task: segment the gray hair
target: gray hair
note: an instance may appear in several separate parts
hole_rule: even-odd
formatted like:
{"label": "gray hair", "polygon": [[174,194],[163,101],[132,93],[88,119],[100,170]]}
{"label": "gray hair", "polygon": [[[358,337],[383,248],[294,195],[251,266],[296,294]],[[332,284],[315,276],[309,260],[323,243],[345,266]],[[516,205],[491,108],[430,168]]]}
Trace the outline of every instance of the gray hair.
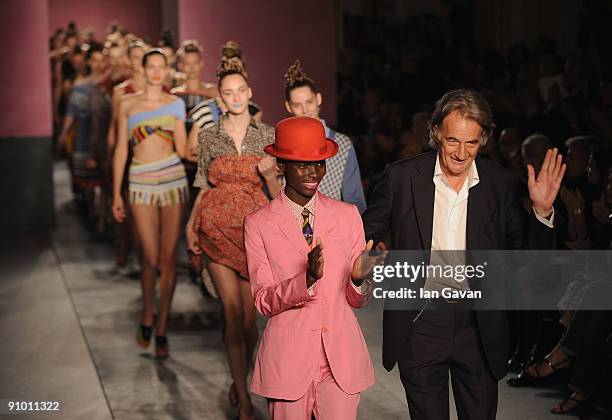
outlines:
{"label": "gray hair", "polygon": [[436,102],[434,111],[428,124],[429,136],[429,141],[428,143],[431,148],[437,148],[439,143],[439,128],[446,117],[454,111],[459,111],[466,118],[474,121],[480,125],[482,129],[482,133],[480,139],[480,146],[484,146],[491,135],[495,127],[493,120],[491,108],[489,104],[482,94],[476,91],[467,89],[458,89],[447,92]]}

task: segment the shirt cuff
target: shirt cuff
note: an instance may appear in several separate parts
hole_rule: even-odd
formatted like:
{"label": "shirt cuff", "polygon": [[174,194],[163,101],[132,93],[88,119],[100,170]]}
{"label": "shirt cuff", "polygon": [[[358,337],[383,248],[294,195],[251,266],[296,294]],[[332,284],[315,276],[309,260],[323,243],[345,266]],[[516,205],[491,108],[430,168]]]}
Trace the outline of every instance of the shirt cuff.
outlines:
{"label": "shirt cuff", "polygon": [[531,207],[536,218],[536,219],[546,226],[550,228],[554,228],[554,222],[555,210],[553,206],[552,212],[549,218],[545,218],[539,215],[536,211],[534,206]]}

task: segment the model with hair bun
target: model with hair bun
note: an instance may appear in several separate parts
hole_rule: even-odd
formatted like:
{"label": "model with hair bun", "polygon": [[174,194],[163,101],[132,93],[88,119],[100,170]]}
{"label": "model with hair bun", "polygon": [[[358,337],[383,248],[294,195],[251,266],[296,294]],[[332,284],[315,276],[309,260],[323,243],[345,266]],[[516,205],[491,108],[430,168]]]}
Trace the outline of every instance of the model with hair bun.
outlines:
{"label": "model with hair bun", "polygon": [[[189,143],[191,147],[197,143],[198,130],[208,128],[219,122],[222,115],[228,111],[223,101],[220,96],[198,103],[191,111],[194,127],[198,129],[190,131]],[[235,41],[228,41],[221,46],[221,60],[238,59],[241,63],[242,67],[246,72],[246,66],[244,56],[241,48]],[[250,99],[247,107],[249,113],[256,121],[262,121],[262,112],[260,107]]]}
{"label": "model with hair bun", "polygon": [[362,214],[365,210],[366,204],[357,157],[352,142],[348,136],[334,130],[320,117],[320,113],[323,97],[314,81],[306,75],[302,68],[300,61],[296,60],[293,65],[289,67],[285,76],[285,106],[288,112],[294,116],[302,117],[303,116],[318,119],[324,126],[327,138],[334,140],[339,146],[339,152],[327,161],[327,173],[319,186],[319,191],[329,197],[355,205]]}
{"label": "model with hair bun", "polygon": [[239,406],[240,419],[253,419],[253,408],[246,382],[258,336],[255,308],[250,289],[243,239],[243,224],[245,216],[269,202],[265,190],[273,197],[280,192],[281,186],[274,158],[265,155],[263,148],[274,140],[274,131],[272,127],[253,119],[248,110],[252,92],[241,60],[236,57],[223,59],[217,73],[220,96],[227,110],[218,123],[200,132],[198,168],[194,185],[200,189],[186,228],[188,246],[194,257],[194,263],[200,272],[206,266],[222,301],[225,318],[225,341],[230,369],[234,382],[229,391],[230,403]]}

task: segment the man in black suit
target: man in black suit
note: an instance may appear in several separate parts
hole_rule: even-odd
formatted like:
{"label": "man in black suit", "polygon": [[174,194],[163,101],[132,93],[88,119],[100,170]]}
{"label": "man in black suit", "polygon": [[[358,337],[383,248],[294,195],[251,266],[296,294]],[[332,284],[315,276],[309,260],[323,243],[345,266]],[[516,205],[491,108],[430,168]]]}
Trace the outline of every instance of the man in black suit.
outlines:
{"label": "man in black suit", "polygon": [[[519,180],[511,173],[493,162],[478,156],[479,148],[485,144],[494,127],[490,107],[480,92],[460,89],[446,93],[436,104],[429,126],[430,144],[437,150],[388,165],[382,180],[373,192],[372,203],[363,216],[366,238],[379,242],[389,233],[391,250],[493,250],[516,249],[554,249],[553,202],[559,190],[565,167],[556,149],[549,150],[537,178],[533,166],[528,166],[528,187],[534,215],[528,216],[521,203]],[[495,418],[497,407],[497,381],[506,374],[508,329],[505,311],[411,311],[387,310],[383,318],[383,366],[390,371],[398,362],[412,420],[449,419],[449,371],[459,419],[486,420]]]}

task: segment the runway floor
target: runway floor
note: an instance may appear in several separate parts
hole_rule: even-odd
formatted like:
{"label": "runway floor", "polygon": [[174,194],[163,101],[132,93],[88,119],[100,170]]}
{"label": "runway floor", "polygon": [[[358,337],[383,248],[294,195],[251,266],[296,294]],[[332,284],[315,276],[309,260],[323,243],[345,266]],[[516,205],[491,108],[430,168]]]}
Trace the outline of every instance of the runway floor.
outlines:
{"label": "runway floor", "polygon": [[[0,400],[5,406],[8,401],[60,401],[62,410],[55,412],[22,413],[18,418],[48,419],[231,419],[236,413],[228,404],[227,393],[231,380],[225,358],[220,327],[220,303],[203,297],[198,287],[188,279],[185,254],[181,252],[181,260],[169,331],[171,358],[161,362],[152,357],[152,348],[145,352],[136,345],[135,337],[140,307],[140,286],[138,280],[119,274],[114,268],[113,249],[105,242],[96,240],[84,227],[74,211],[67,167],[58,163],[54,172],[57,228],[47,234],[24,235],[14,238],[4,237],[0,242],[0,265],[2,272],[0,288]],[[386,372],[381,363],[381,304],[374,300],[371,306],[357,312],[376,370],[377,384],[362,394],[359,419],[409,419],[404,395],[397,371]],[[559,419],[548,410],[566,395],[565,389],[511,389],[501,381],[498,418],[504,420],[527,419]],[[264,399],[254,395],[258,418],[267,419]],[[456,418],[451,398],[451,418]],[[265,319],[260,317],[260,328],[265,327]],[[6,407],[1,407],[0,416],[7,413]]]}

